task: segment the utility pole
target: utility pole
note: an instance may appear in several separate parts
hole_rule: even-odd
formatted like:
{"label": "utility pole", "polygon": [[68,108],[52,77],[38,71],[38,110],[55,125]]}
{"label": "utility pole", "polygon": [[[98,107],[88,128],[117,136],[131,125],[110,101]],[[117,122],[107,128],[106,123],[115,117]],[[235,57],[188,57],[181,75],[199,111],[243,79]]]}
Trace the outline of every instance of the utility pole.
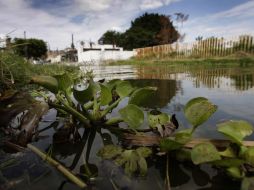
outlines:
{"label": "utility pole", "polygon": [[26,31],[24,31],[24,35],[25,43],[25,48],[24,46],[25,50],[25,56],[28,60],[28,54],[26,40]]}
{"label": "utility pole", "polygon": [[74,43],[74,38],[72,33],[72,39],[71,48],[74,49],[75,48]]}

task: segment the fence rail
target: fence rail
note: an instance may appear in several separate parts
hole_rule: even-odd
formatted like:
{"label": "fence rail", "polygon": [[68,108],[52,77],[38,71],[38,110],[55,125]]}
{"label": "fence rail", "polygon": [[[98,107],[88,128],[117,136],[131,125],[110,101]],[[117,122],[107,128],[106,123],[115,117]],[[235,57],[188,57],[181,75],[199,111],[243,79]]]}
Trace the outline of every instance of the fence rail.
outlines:
{"label": "fence rail", "polygon": [[214,37],[190,43],[178,43],[162,45],[155,46],[135,49],[137,53],[136,57],[141,58],[155,57],[158,58],[166,58],[166,57],[178,59],[191,58],[202,58],[219,57],[228,56],[240,52],[250,54],[254,54],[254,37],[250,35],[241,35],[241,36],[229,39],[219,38]]}

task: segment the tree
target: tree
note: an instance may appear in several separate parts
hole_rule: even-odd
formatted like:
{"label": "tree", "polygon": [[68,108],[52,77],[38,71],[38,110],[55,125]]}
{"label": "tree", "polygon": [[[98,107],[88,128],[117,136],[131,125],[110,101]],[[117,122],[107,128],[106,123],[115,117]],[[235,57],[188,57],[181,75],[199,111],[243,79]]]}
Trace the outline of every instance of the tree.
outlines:
{"label": "tree", "polygon": [[112,30],[108,30],[108,31],[104,33],[100,39],[98,40],[99,42],[99,44],[112,44],[118,46],[122,45],[121,44],[122,34],[119,32],[114,31]]}
{"label": "tree", "polygon": [[157,39],[158,44],[163,45],[161,44],[166,44],[175,42],[180,36],[180,35],[173,26],[172,20],[171,22],[169,18],[170,17],[162,16],[160,18],[160,26],[161,26],[160,30],[157,34],[156,37],[156,41]]}
{"label": "tree", "polygon": [[131,49],[144,47],[165,44],[176,42],[180,35],[174,27],[172,22],[168,16],[152,13],[146,13],[131,22],[131,27],[123,33],[112,31],[108,31],[101,37],[99,41],[105,43],[106,42],[112,44],[116,44],[121,46],[125,49]]}
{"label": "tree", "polygon": [[151,13],[152,14],[145,13],[145,14],[135,19],[132,23],[130,29],[125,32],[125,39],[124,48],[129,49],[144,47],[158,45],[171,43],[175,42],[179,38],[179,34],[178,33],[174,27],[172,22],[169,17],[163,15]]}
{"label": "tree", "polygon": [[15,38],[13,43],[14,51],[21,56],[25,57],[29,59],[30,58],[42,58],[45,56],[46,56],[47,51],[47,47],[45,42],[43,40],[37,39],[32,39],[34,38],[29,39]]}

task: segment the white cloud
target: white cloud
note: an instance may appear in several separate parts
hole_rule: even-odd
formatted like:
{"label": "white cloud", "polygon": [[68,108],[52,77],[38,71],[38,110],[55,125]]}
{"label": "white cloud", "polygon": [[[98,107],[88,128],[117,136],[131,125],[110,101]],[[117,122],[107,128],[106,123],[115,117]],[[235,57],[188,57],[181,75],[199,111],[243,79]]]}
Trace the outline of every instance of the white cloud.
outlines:
{"label": "white cloud", "polygon": [[228,10],[209,15],[202,17],[191,19],[185,23],[182,32],[187,34],[185,41],[187,42],[194,41],[197,36],[203,36],[204,38],[213,36],[218,37],[224,37],[229,39],[241,35],[245,34],[254,35],[254,18],[253,20],[254,12],[254,1],[252,0],[234,7]]}
{"label": "white cloud", "polygon": [[147,0],[143,0],[145,1],[141,2],[140,6],[139,6],[141,10],[144,10],[156,8],[163,6],[163,2],[161,1]]}
{"label": "white cloud", "polygon": [[[142,10],[153,9],[170,3],[177,0],[130,0],[126,1],[122,0],[71,0],[63,0],[65,6],[56,7],[56,6],[49,7],[42,9],[35,8],[31,6],[33,0],[0,0],[0,24],[1,22],[0,33],[4,34],[16,28],[18,28],[16,32],[11,35],[14,37],[23,37],[23,31],[26,31],[28,39],[31,37],[43,39],[49,43],[51,48],[55,49],[57,48],[61,49],[70,45],[71,41],[71,34],[74,33],[74,37],[76,41],[81,40],[96,40],[106,31],[110,29],[115,29],[119,31],[123,31],[130,25],[130,21],[142,12]],[[84,19],[76,23],[72,22],[72,19],[81,15]]]}
{"label": "white cloud", "polygon": [[[106,0],[63,0],[60,2],[65,2],[64,6],[54,6],[42,9],[35,8],[31,6],[31,0],[0,0],[0,33],[6,34],[17,27],[17,32],[10,34],[14,37],[23,37],[23,31],[27,31],[27,37],[42,38],[50,44],[51,49],[61,49],[70,46],[72,32],[76,41],[81,40],[91,40],[95,41],[106,31],[110,29],[114,29],[118,31],[123,31],[129,27],[131,21],[145,10],[152,9],[168,5],[179,0]],[[250,15],[254,15],[254,0],[251,0],[246,3],[225,11],[208,16],[188,20],[180,30],[187,33],[187,40],[194,40],[196,36],[200,35],[207,36],[213,36],[236,35],[249,32],[254,30],[254,22]],[[78,16],[84,17],[78,22],[74,23],[72,19]]]}

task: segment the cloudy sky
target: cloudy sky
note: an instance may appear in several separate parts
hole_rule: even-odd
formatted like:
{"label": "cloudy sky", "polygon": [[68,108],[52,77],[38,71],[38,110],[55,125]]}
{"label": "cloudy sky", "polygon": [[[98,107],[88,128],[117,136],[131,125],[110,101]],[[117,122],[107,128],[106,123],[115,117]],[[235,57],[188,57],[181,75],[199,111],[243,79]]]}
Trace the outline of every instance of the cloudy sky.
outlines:
{"label": "cloudy sky", "polygon": [[196,36],[202,36],[206,37],[213,36],[220,36],[229,37],[244,34],[254,34],[254,0],[0,0],[0,34],[6,34],[14,29],[16,31],[10,34],[11,37],[22,37],[25,30],[28,38],[37,38],[44,39],[49,44],[51,49],[61,49],[70,46],[72,32],[76,43],[81,40],[88,40],[97,41],[100,36],[107,30],[112,29],[120,31],[124,31],[129,27],[132,20],[146,12],[150,12],[159,13],[167,15],[173,15],[177,12],[182,12],[190,15],[189,19],[182,26],[176,22],[174,23],[182,33],[186,33],[185,41],[194,41]]}

